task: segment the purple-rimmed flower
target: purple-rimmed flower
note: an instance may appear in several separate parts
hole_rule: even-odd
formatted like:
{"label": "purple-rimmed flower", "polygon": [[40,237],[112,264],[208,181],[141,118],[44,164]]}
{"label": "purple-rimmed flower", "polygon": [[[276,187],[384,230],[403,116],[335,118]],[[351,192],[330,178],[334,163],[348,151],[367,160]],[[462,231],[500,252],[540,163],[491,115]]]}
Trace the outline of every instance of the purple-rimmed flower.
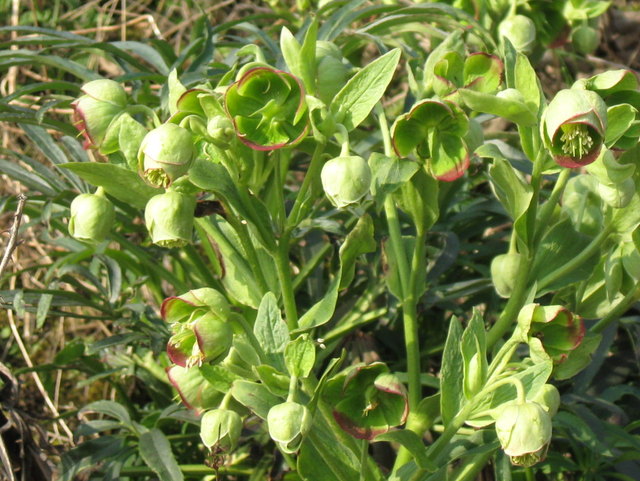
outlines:
{"label": "purple-rimmed flower", "polygon": [[463,175],[470,163],[470,153],[464,137],[468,132],[469,121],[465,113],[453,102],[429,99],[418,102],[408,113],[402,115],[396,119],[391,131],[393,146],[397,154],[402,157],[408,156],[411,152],[415,152],[418,157],[427,161],[428,169],[434,177],[440,180],[449,182],[457,179]]}
{"label": "purple-rimmed flower", "polygon": [[228,320],[231,313],[229,304],[224,296],[214,289],[209,287],[190,291],[180,296],[166,298],[161,307],[161,316],[167,322],[171,324],[172,335],[167,345],[167,353],[172,362],[183,367],[199,366],[206,362],[222,360],[228,353],[233,340],[233,329]]}
{"label": "purple-rimmed flower", "polygon": [[142,141],[138,154],[138,168],[143,179],[154,187],[166,188],[176,179],[186,174],[195,156],[196,151],[191,133],[186,129],[171,123],[166,123],[148,132]]}
{"label": "purple-rimmed flower", "polygon": [[373,364],[354,366],[339,374],[330,381],[326,393],[328,397],[333,400],[339,399],[333,410],[333,415],[338,424],[347,432],[356,438],[371,440],[380,434],[387,432],[393,427],[403,424],[406,420],[408,413],[408,401],[405,387],[396,376],[390,373],[386,365],[382,363],[371,363]]}
{"label": "purple-rimmed flower", "polygon": [[305,92],[301,81],[289,73],[266,67],[258,67],[249,70],[236,82],[229,87],[225,96],[225,108],[232,121],[239,139],[248,146],[256,150],[273,150],[297,143],[307,134],[309,125],[305,100]]}
{"label": "purple-rimmed flower", "polygon": [[514,465],[529,467],[544,459],[551,439],[552,431],[552,423],[550,414],[538,403],[529,401],[522,402],[514,401],[501,405],[496,420],[495,427],[497,436],[505,453],[509,456]]}
{"label": "purple-rimmed flower", "polygon": [[197,367],[187,368],[175,365],[169,367],[165,370],[168,378],[171,384],[177,391],[183,404],[188,408],[200,412],[203,410],[212,409],[218,406],[224,395],[216,390],[211,383],[204,378]]}
{"label": "purple-rimmed flower", "polygon": [[528,304],[522,308],[518,316],[518,327],[531,343],[533,339],[539,341],[547,355],[557,364],[566,360],[568,354],[580,345],[585,335],[585,328],[583,318],[558,305],[542,306],[538,304]]}
{"label": "purple-rimmed flower", "polygon": [[578,168],[589,164],[595,161],[599,154],[603,145],[607,122],[607,109],[606,105],[599,95],[592,91],[579,89],[566,89],[558,92],[554,98],[549,104],[543,115],[542,129],[545,142],[554,159],[560,166],[570,168]]}
{"label": "purple-rimmed flower", "polygon": [[123,113],[127,105],[127,98],[125,90],[119,83],[108,79],[97,79],[84,84],[81,89],[84,94],[72,103],[73,111],[73,122],[84,137],[84,148],[95,148],[100,149],[110,126],[119,115]]}

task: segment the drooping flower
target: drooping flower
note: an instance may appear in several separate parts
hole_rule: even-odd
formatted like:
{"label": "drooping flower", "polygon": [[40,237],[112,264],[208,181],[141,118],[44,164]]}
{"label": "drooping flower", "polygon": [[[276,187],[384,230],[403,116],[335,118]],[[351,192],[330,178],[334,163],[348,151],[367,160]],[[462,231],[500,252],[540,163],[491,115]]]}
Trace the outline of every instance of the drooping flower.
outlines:
{"label": "drooping flower", "polygon": [[193,196],[173,191],[168,191],[151,198],[145,208],[145,222],[153,243],[163,247],[181,247],[190,243],[192,238],[193,222],[196,201]]}
{"label": "drooping flower", "polygon": [[70,218],[68,228],[70,235],[76,239],[84,242],[95,243],[103,241],[109,232],[113,224],[115,217],[115,212],[113,204],[109,200],[99,188],[95,194],[87,193],[78,195],[72,202],[70,208]]}
{"label": "drooping flower", "polygon": [[85,139],[84,148],[97,148],[103,153],[101,149],[109,128],[124,110],[127,104],[126,92],[118,82],[108,79],[97,79],[84,84],[81,89],[84,94],[72,103],[73,111],[73,121]]}
{"label": "drooping flower", "polygon": [[207,412],[203,415],[201,420],[200,435],[204,445],[209,449],[216,447],[228,452],[235,448],[239,440],[242,428],[242,419],[238,413],[230,409],[219,408]]}
{"label": "drooping flower", "polygon": [[187,173],[195,155],[196,151],[191,133],[186,129],[172,123],[166,123],[148,132],[142,141],[138,154],[138,167],[141,175],[147,183],[155,187],[167,188],[174,180]]}
{"label": "drooping flower", "polygon": [[356,203],[362,199],[369,191],[371,180],[371,170],[365,160],[359,156],[340,156],[326,162],[321,172],[321,180],[325,193],[333,205],[340,209]]}
{"label": "drooping flower", "polygon": [[268,430],[271,437],[285,453],[293,453],[298,450],[306,433],[310,430],[312,423],[312,417],[311,413],[307,407],[301,404],[292,401],[288,401],[274,406],[269,410],[267,417]]}

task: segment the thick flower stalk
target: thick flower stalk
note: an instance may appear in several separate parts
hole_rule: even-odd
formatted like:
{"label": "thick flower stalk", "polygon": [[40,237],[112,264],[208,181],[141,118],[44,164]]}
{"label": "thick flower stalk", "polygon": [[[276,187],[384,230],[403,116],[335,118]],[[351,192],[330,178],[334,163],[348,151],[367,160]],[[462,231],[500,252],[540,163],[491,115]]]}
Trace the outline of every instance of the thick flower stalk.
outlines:
{"label": "thick flower stalk", "polygon": [[551,439],[552,431],[551,415],[538,403],[529,401],[522,402],[518,401],[513,401],[502,405],[496,419],[495,428],[498,439],[504,451],[510,458],[514,465],[529,467],[544,459]]}
{"label": "thick flower stalk", "polygon": [[104,194],[101,188],[94,194],[79,194],[72,202],[70,208],[70,218],[68,228],[70,235],[76,239],[84,242],[93,243],[101,242],[105,239],[111,228],[114,222],[115,214],[114,206]]}
{"label": "thick flower stalk", "polygon": [[225,96],[225,108],[232,121],[239,139],[248,146],[257,150],[273,150],[297,143],[307,134],[309,124],[304,89],[300,80],[288,73],[267,67],[258,67],[249,70],[236,82],[229,87]]}
{"label": "thick flower stalk", "polygon": [[167,353],[172,362],[183,367],[199,366],[206,362],[222,360],[229,352],[233,339],[233,329],[228,320],[231,313],[229,305],[225,297],[213,288],[203,288],[190,291],[180,296],[166,298],[161,307],[161,315],[164,320],[171,325],[172,335],[167,345]]}
{"label": "thick flower stalk", "polygon": [[127,98],[125,90],[119,83],[108,79],[97,79],[84,84],[81,89],[84,94],[71,104],[73,108],[73,122],[84,137],[84,148],[96,148],[102,153],[111,153],[104,150],[103,145],[109,128],[124,111],[127,105]]}
{"label": "thick flower stalk", "polygon": [[392,374],[388,370],[387,366],[382,363],[355,366],[339,374],[331,380],[327,389],[328,399],[334,400],[339,399],[333,410],[333,415],[339,425],[347,432],[356,438],[371,440],[378,435],[404,423],[407,417],[409,408],[406,390],[403,384]]}
{"label": "thick flower stalk", "polygon": [[176,179],[186,174],[195,156],[196,151],[191,133],[186,129],[171,123],[166,123],[148,132],[141,143],[138,155],[138,167],[141,175],[145,181],[154,187],[166,188]]}
{"label": "thick flower stalk", "polygon": [[545,142],[555,161],[562,167],[575,168],[587,165],[595,161],[602,149],[607,123],[607,109],[606,105],[599,95],[592,91],[577,89],[566,89],[558,92],[554,98],[549,104],[543,116],[542,130]]}
{"label": "thick flower stalk", "polygon": [[413,107],[411,111],[398,117],[391,130],[393,146],[399,156],[405,157],[414,151],[420,159],[426,159],[428,169],[435,178],[445,181],[453,181],[462,176],[469,166],[470,162],[470,153],[464,137],[468,133],[469,121],[467,117],[457,104],[447,101],[428,99],[420,102]]}
{"label": "thick flower stalk", "polygon": [[150,234],[152,242],[162,247],[182,247],[190,243],[192,239],[193,221],[196,201],[193,196],[173,191],[168,191],[151,198],[145,208],[145,223]]}

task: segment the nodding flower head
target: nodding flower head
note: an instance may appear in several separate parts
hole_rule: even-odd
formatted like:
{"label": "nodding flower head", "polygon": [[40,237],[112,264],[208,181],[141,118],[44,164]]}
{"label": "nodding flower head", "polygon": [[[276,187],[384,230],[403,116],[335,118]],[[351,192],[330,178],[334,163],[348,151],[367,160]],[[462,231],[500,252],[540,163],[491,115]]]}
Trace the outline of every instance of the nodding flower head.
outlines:
{"label": "nodding flower head", "polygon": [[142,142],[138,154],[138,165],[140,173],[147,183],[155,187],[167,188],[176,178],[186,174],[196,153],[192,136],[188,130],[172,123],[167,123],[156,128],[147,133]]}
{"label": "nodding flower head", "polygon": [[84,148],[101,148],[108,130],[113,121],[123,112],[127,104],[126,92],[118,82],[107,79],[97,79],[84,84],[81,89],[84,94],[72,103],[73,111],[73,122],[85,139]]}
{"label": "nodding flower head", "polygon": [[543,137],[556,162],[561,166],[569,168],[575,168],[587,165],[595,161],[602,149],[607,121],[607,109],[606,105],[599,95],[592,91],[577,89],[562,89],[549,104],[544,114],[543,123]]}

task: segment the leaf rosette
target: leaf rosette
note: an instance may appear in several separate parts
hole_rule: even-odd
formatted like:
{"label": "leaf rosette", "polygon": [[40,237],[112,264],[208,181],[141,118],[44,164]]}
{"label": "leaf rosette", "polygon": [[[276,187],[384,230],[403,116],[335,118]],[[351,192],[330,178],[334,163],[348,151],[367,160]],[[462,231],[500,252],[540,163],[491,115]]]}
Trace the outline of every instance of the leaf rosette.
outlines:
{"label": "leaf rosette", "polygon": [[289,73],[266,67],[258,67],[249,70],[236,82],[229,87],[225,96],[225,108],[232,122],[239,139],[248,146],[256,150],[273,150],[297,143],[307,134],[309,125],[305,100],[305,92],[301,81]]}
{"label": "leaf rosette", "polygon": [[419,158],[427,160],[428,169],[435,178],[445,181],[453,181],[462,176],[469,166],[470,162],[470,152],[464,137],[469,131],[469,121],[466,115],[457,104],[444,100],[428,99],[419,102],[409,112],[398,117],[393,125],[391,134],[394,149],[399,156],[405,157],[414,151]]}
{"label": "leaf rosette", "polygon": [[403,424],[406,420],[408,413],[408,403],[407,394],[404,386],[395,375],[391,374],[385,364],[379,362],[368,365],[354,366],[333,378],[327,388],[327,397],[333,401],[339,399],[333,410],[333,415],[339,425],[347,432],[356,438],[371,440],[380,434],[388,432],[391,428]]}
{"label": "leaf rosette", "polygon": [[575,168],[585,166],[595,161],[601,151],[607,126],[607,106],[599,95],[592,91],[576,89],[565,89],[558,92],[554,98],[549,104],[543,115],[542,129],[545,142],[555,161],[562,167]]}
{"label": "leaf rosette", "polygon": [[104,154],[117,150],[117,147],[110,149],[103,145],[109,128],[124,111],[127,105],[127,98],[125,90],[118,82],[108,79],[97,79],[84,84],[81,89],[84,94],[72,103],[73,113],[73,122],[81,133],[85,140],[83,144],[84,149],[95,148]]}

